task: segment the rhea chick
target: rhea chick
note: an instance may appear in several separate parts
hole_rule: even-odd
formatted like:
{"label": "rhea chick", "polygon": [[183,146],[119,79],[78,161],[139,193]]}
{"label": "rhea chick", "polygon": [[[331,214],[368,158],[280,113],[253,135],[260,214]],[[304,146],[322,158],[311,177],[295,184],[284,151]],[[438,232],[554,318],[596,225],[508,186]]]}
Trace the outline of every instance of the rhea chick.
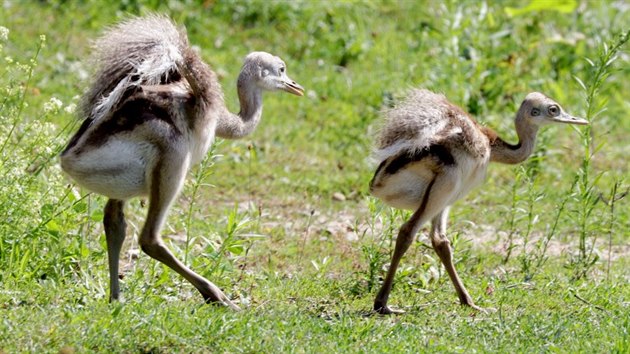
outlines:
{"label": "rhea chick", "polygon": [[417,89],[411,91],[405,100],[395,107],[384,112],[385,122],[378,138],[375,156],[380,163],[370,184],[371,193],[392,207],[414,211],[410,218],[400,228],[390,266],[385,279],[374,303],[374,310],[380,314],[402,313],[387,306],[396,270],[403,255],[412,243],[415,235],[426,221],[431,221],[430,239],[454,286],[461,304],[480,310],[475,304],[458,275],[453,264],[450,244],[446,236],[446,225],[450,205],[467,194],[471,189],[483,181],[489,162],[514,164],[524,161],[533,151],[537,133],[540,127],[549,123],[560,123],[586,125],[589,121],[568,115],[555,101],[541,93],[535,92],[527,94],[516,115],[515,126],[519,140],[516,145],[505,142],[491,129],[480,125],[470,116],[443,96],[424,89]]}
{"label": "rhea chick", "polygon": [[195,286],[207,302],[215,302],[239,309],[218,287],[180,262],[165,245],[160,234],[170,206],[180,191],[189,168],[203,158],[216,135],[227,138],[240,138],[252,132],[261,119],[263,91],[283,91],[299,96],[303,96],[303,88],[287,76],[286,65],[279,57],[263,52],[253,52],[246,57],[237,83],[240,111],[237,115],[229,112],[225,104],[222,91],[215,74],[189,45],[185,29],[180,29],[168,17],[153,15],[147,17],[130,19],[110,29],[96,43],[96,63],[99,67],[92,86],[83,97],[80,113],[85,120],[61,155],[61,166],[79,185],[109,198],[104,211],[104,229],[106,235],[110,274],[110,301],[119,299],[118,263],[126,226],[123,208],[128,199],[147,195],[149,202],[147,217],[139,237],[139,244],[145,253],[173,269]]}

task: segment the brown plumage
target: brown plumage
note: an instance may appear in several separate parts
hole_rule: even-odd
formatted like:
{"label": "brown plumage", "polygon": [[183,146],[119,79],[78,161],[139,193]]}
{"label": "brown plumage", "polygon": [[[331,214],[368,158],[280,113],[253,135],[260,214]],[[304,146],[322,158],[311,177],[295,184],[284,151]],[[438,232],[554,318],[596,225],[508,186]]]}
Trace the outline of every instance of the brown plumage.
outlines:
{"label": "brown plumage", "polygon": [[453,264],[449,241],[446,237],[446,224],[450,205],[467,194],[472,188],[483,181],[490,161],[512,164],[523,161],[532,153],[538,128],[547,123],[589,124],[586,120],[567,115],[558,104],[543,94],[534,92],[527,95],[516,115],[515,124],[519,142],[515,145],[505,142],[491,129],[480,125],[464,111],[450,102],[443,96],[427,90],[412,90],[405,99],[394,108],[384,111],[385,121],[377,139],[375,157],[380,163],[370,184],[371,193],[393,207],[414,210],[412,216],[401,226],[389,270],[381,288],[375,299],[374,310],[383,314],[396,313],[400,311],[390,309],[387,304],[395,273],[401,258],[411,244],[415,235],[423,224],[428,221],[432,222],[430,234],[432,244],[454,285],[461,303],[480,310],[473,302],[458,275]]}
{"label": "brown plumage", "polygon": [[280,58],[264,52],[253,52],[246,57],[237,84],[241,110],[237,115],[228,111],[216,76],[189,45],[185,30],[179,28],[168,18],[159,14],[125,21],[109,29],[95,44],[95,62],[98,68],[94,81],[84,96],[79,111],[84,121],[61,155],[61,166],[79,185],[110,198],[105,207],[104,222],[110,267],[110,301],[119,299],[118,263],[120,250],[125,236],[124,204],[128,199],[139,196],[149,196],[148,214],[139,238],[139,244],[144,252],[173,269],[193,284],[208,302],[215,302],[238,309],[218,287],[183,264],[166,248],[160,234],[169,208],[181,189],[188,169],[203,158],[216,135],[227,138],[240,138],[252,132],[262,117],[262,92],[280,90],[301,96],[304,89],[286,75],[286,66]]}

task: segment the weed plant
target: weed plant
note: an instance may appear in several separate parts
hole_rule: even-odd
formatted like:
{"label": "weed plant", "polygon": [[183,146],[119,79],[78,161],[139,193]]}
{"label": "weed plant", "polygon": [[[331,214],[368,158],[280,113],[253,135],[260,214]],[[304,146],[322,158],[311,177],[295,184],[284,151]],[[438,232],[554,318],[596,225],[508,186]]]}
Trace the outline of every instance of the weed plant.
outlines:
{"label": "weed plant", "polygon": [[[617,60],[619,52],[630,39],[630,31],[620,34],[602,45],[595,61],[585,58],[590,67],[589,79],[585,81],[574,77],[584,91],[586,107],[586,118],[590,123],[581,133],[581,140],[585,151],[582,159],[581,168],[578,173],[576,209],[579,237],[578,253],[571,261],[575,279],[586,276],[599,259],[599,254],[595,251],[598,231],[595,231],[596,222],[593,222],[592,214],[601,198],[596,190],[599,179],[603,176],[603,172],[593,174],[592,162],[595,155],[604,147],[605,143],[596,143],[596,135],[595,124],[599,123],[597,118],[606,110],[607,99],[599,96],[606,81],[615,71],[613,64]],[[615,198],[616,193],[612,193],[611,199]]]}
{"label": "weed plant", "polygon": [[[18,279],[62,281],[63,276],[70,278],[76,273],[79,262],[88,255],[89,251],[82,247],[64,248],[61,244],[74,243],[81,245],[80,237],[76,237],[83,223],[74,218],[65,219],[60,216],[87,210],[86,198],[80,196],[66,183],[53,163],[62,148],[72,123],[68,124],[60,129],[50,122],[48,118],[61,112],[71,113],[75,104],[64,105],[59,99],[53,97],[41,107],[35,108],[35,117],[31,119],[24,113],[29,106],[27,98],[33,89],[32,82],[33,74],[37,68],[39,56],[46,43],[46,37],[41,35],[33,55],[24,61],[4,55],[4,65],[0,72],[4,82],[0,89],[0,170],[2,174],[0,209],[0,228],[2,235],[0,242],[0,263],[5,271],[0,276],[5,281],[14,276]],[[9,40],[8,29],[1,29]]]}

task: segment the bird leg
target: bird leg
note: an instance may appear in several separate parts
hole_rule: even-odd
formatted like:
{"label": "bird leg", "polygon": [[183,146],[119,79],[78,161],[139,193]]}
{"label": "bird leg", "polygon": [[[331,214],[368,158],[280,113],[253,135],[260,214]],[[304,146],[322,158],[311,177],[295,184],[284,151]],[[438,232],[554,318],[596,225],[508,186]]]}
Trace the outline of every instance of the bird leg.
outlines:
{"label": "bird leg", "polygon": [[118,300],[120,291],[119,284],[119,258],[122,245],[125,238],[125,234],[126,224],[123,211],[124,205],[124,201],[112,199],[109,199],[104,209],[104,217],[103,221],[107,244],[110,282],[110,289],[109,300],[110,302]]}
{"label": "bird leg", "polygon": [[431,189],[436,179],[436,177],[428,184],[420,206],[402,226],[399,231],[392,260],[385,279],[376,297],[373,308],[375,312],[382,314],[397,314],[404,313],[404,311],[391,309],[387,305],[388,298],[392,287],[396,271],[402,257],[413,241],[415,235],[419,229],[428,219],[427,206]]}
{"label": "bird leg", "polygon": [[202,295],[207,303],[214,302],[227,306],[235,310],[240,310],[238,306],[231,302],[225,294],[215,285],[180,262],[166,247],[161,237],[160,232],[170,205],[178,193],[183,183],[189,162],[188,158],[179,153],[171,152],[171,154],[166,153],[161,157],[153,171],[150,187],[149,209],[145,223],[141,232],[139,242],[142,250],[151,257],[163,263],[178,273],[195,286]]}
{"label": "bird leg", "polygon": [[420,210],[417,210],[408,221],[403,224],[399,231],[395,246],[394,253],[385,279],[376,297],[373,308],[375,312],[382,314],[397,314],[404,313],[404,311],[391,309],[387,305],[388,298],[391,291],[396,271],[402,257],[412,243],[415,235],[421,224],[419,221],[421,216]]}
{"label": "bird leg", "polygon": [[447,272],[454,286],[459,298],[461,304],[469,306],[479,311],[485,312],[485,310],[475,305],[472,299],[458,275],[454,266],[452,258],[452,254],[449,240],[446,237],[446,223],[448,215],[448,208],[446,208],[436,216],[432,221],[432,226],[430,234],[431,241],[434,249],[444,265]]}

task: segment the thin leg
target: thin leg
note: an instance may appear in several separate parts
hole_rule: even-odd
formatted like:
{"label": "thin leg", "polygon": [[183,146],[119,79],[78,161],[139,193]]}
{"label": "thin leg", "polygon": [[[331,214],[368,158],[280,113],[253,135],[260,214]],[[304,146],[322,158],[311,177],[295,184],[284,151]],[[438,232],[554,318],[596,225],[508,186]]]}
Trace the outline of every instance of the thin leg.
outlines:
{"label": "thin leg", "polygon": [[448,208],[446,208],[436,216],[432,221],[432,226],[430,236],[432,243],[434,249],[444,265],[447,272],[454,286],[459,298],[461,304],[469,306],[477,310],[486,312],[483,309],[475,305],[472,299],[458,275],[454,266],[452,258],[452,254],[449,241],[446,237],[446,226],[448,215]]}
{"label": "thin leg", "polygon": [[392,287],[396,271],[402,257],[408,249],[420,227],[429,219],[427,211],[427,206],[432,187],[435,181],[435,177],[429,184],[426,190],[420,206],[402,226],[399,231],[392,260],[385,279],[376,297],[373,308],[375,312],[382,314],[394,314],[403,313],[403,311],[390,309],[387,305],[388,300]]}
{"label": "thin leg", "polygon": [[[187,159],[179,156],[162,156],[161,161],[154,169],[151,182],[148,214],[140,236],[139,242],[143,251],[153,258],[165,264],[178,273],[195,286],[207,302],[217,302],[233,309],[239,310],[216,285],[191,270],[178,260],[165,246],[160,235],[161,230],[169,207],[181,188],[188,165]],[[183,162],[179,165],[175,162]]]}
{"label": "thin leg", "polygon": [[125,238],[125,234],[126,224],[123,211],[124,205],[124,201],[112,199],[109,199],[104,209],[104,217],[103,221],[107,244],[110,284],[110,291],[109,300],[110,302],[118,300],[120,291],[119,284],[119,258],[122,245]]}

